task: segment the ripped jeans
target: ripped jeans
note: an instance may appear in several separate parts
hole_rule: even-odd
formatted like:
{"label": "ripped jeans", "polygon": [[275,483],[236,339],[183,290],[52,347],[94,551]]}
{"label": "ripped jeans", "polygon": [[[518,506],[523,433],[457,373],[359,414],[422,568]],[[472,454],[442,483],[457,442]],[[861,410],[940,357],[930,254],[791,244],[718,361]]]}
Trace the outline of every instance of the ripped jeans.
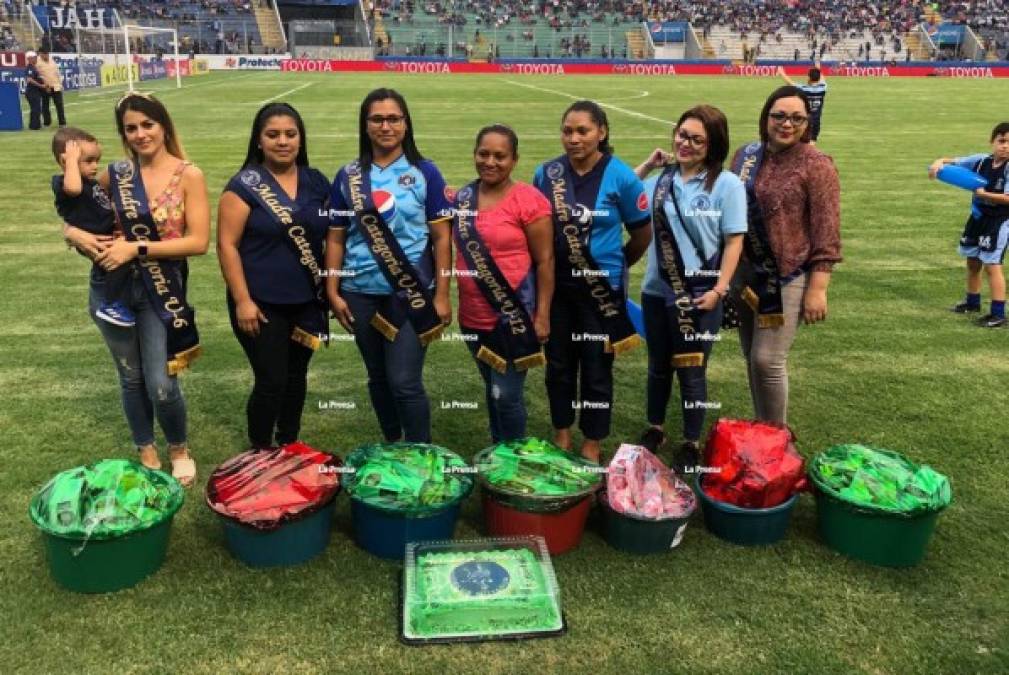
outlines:
{"label": "ripped jeans", "polygon": [[167,375],[167,330],[151,305],[142,279],[135,267],[123,285],[122,294],[123,302],[135,313],[136,325],[132,327],[119,327],[96,317],[95,312],[105,297],[105,274],[96,267],[91,276],[89,299],[89,313],[101,332],[115,363],[120,381],[122,404],[134,444],[139,448],[155,443],[153,421],[156,416],[168,443],[174,445],[186,445],[186,406],[176,377]]}
{"label": "ripped jeans", "polygon": [[[473,355],[485,385],[485,395],[490,431],[493,443],[525,438],[527,415],[524,399],[524,387],[527,371],[516,371],[513,364],[509,363],[507,370],[503,375],[475,357],[480,345],[475,341],[465,342]],[[469,329],[463,329],[464,332],[475,332]]]}

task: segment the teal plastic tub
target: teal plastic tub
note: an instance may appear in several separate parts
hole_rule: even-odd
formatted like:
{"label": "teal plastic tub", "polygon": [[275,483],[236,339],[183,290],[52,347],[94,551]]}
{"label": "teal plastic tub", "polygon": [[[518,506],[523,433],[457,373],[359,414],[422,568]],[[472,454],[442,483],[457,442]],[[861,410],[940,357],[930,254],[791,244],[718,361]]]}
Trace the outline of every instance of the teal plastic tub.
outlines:
{"label": "teal plastic tub", "polygon": [[662,520],[651,520],[620,513],[610,508],[606,495],[602,493],[599,500],[602,514],[603,533],[608,544],[614,548],[625,552],[637,554],[649,554],[667,552],[679,544],[689,521],[690,514],[681,518]]}
{"label": "teal plastic tub", "polygon": [[249,566],[259,568],[301,564],[321,554],[329,543],[336,500],[335,494],[330,502],[309,515],[287,522],[272,531],[262,531],[222,516],[226,544],[229,551],[239,560]]}
{"label": "teal plastic tub", "polygon": [[745,546],[769,545],[781,540],[786,534],[794,508],[798,500],[798,493],[778,506],[766,508],[745,508],[717,501],[708,496],[701,485],[703,474],[699,474],[695,479],[695,491],[700,499],[705,525],[711,533],[728,542]]}

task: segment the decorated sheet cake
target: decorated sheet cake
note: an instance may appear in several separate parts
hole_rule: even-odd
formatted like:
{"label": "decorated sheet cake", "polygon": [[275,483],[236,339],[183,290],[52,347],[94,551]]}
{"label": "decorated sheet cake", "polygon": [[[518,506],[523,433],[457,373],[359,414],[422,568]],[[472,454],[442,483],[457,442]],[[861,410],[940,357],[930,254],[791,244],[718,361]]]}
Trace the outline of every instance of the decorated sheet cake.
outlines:
{"label": "decorated sheet cake", "polygon": [[539,536],[446,542],[420,542],[408,545],[404,577],[403,600],[403,639],[408,642],[472,640],[529,637],[560,634],[564,629],[556,580],[545,544]]}

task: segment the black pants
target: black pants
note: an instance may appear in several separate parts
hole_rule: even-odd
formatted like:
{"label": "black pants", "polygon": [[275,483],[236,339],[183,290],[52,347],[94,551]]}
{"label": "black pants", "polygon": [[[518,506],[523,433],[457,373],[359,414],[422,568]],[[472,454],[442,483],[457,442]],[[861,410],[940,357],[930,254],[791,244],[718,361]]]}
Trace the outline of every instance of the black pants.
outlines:
{"label": "black pants", "polygon": [[[707,393],[706,369],[714,340],[701,340],[688,343],[667,311],[664,298],[642,293],[642,306],[648,350],[647,409],[648,422],[653,425],[662,425],[671,394],[674,371],[679,383],[683,421],[683,439],[697,441],[700,437],[705,418],[705,412],[708,406]],[[722,317],[722,307],[720,303],[714,310],[698,313],[697,326],[700,333],[716,337],[720,328]],[[674,352],[688,346],[690,351],[704,352],[705,357],[703,366],[673,368],[672,359]]]}
{"label": "black pants", "polygon": [[[29,107],[29,128],[33,130],[41,130],[42,104],[44,96],[42,93],[28,89],[25,94]],[[46,109],[45,122],[47,126],[51,123],[47,107]]]}
{"label": "black pants", "polygon": [[295,305],[274,305],[260,302],[256,303],[269,322],[260,322],[260,333],[253,337],[239,329],[236,318],[236,306],[229,294],[227,301],[232,328],[252,367],[255,379],[253,389],[247,403],[248,436],[252,447],[259,448],[290,443],[298,439],[307,386],[307,368],[314,351],[291,340],[290,336],[295,326],[294,321],[311,303]]}
{"label": "black pants", "polygon": [[43,95],[42,106],[42,115],[44,124],[48,127],[51,123],[51,114],[49,105],[50,99],[54,104],[57,115],[57,119],[59,126],[66,126],[66,120],[64,110],[63,95],[63,91],[55,91],[51,92],[47,92]]}
{"label": "black pants", "polygon": [[579,427],[587,440],[601,440],[609,436],[613,398],[613,353],[605,353],[605,343],[600,339],[604,334],[603,326],[594,308],[594,302],[573,289],[557,286],[551,308],[551,335],[545,350],[547,358],[546,383],[553,428],[566,429],[574,424],[576,412],[580,410]]}

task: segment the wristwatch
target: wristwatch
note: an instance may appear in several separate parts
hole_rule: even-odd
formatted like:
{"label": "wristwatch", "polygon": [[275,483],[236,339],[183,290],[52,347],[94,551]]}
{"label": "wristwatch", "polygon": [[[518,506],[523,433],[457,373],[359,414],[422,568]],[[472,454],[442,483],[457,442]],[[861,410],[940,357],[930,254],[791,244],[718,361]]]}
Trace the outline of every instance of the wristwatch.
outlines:
{"label": "wristwatch", "polygon": [[142,243],[137,246],[138,256],[139,260],[146,261],[148,254],[148,246]]}

